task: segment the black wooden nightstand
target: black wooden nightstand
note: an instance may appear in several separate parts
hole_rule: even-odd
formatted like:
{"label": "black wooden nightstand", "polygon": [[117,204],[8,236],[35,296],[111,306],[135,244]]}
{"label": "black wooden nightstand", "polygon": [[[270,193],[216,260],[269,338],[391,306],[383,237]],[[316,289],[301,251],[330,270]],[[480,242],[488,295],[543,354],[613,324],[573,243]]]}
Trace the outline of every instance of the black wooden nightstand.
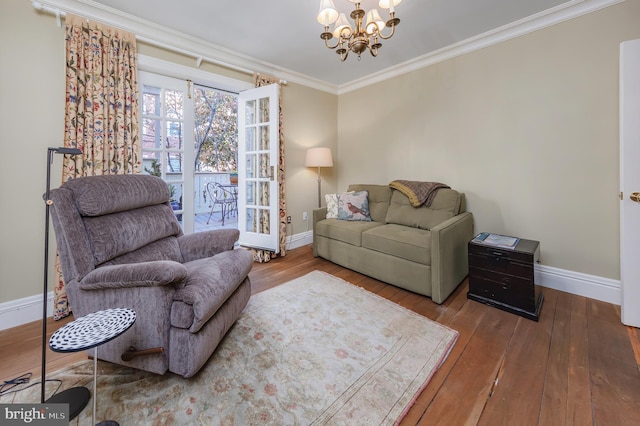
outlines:
{"label": "black wooden nightstand", "polygon": [[539,263],[540,245],[538,241],[520,239],[513,249],[501,248],[479,243],[473,240],[468,243],[469,265],[469,290],[467,298],[478,301],[538,322],[543,300],[543,295],[535,284],[534,279],[534,264]]}

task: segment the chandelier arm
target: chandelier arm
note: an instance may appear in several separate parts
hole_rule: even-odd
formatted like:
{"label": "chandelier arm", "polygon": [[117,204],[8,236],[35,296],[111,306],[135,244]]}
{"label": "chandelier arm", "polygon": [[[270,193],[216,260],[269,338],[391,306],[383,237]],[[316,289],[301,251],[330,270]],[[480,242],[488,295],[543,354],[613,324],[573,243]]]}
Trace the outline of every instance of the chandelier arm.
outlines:
{"label": "chandelier arm", "polygon": [[329,45],[329,39],[325,39],[325,44],[327,48],[332,49],[336,49],[341,43],[339,39],[338,40],[334,46]]}
{"label": "chandelier arm", "polygon": [[397,23],[392,23],[391,25],[387,25],[391,28],[391,32],[386,36],[381,33],[383,32],[378,31],[378,36],[382,39],[386,40],[391,38],[394,34]]}

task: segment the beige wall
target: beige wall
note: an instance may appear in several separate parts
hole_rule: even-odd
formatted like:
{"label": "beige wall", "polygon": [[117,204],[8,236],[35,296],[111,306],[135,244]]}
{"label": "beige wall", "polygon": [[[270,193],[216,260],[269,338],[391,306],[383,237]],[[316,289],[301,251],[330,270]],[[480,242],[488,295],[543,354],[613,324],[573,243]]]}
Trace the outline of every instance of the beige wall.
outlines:
{"label": "beige wall", "polygon": [[[0,140],[3,163],[0,173],[2,201],[0,215],[3,230],[0,242],[0,303],[35,295],[42,294],[44,223],[45,206],[41,197],[45,190],[46,147],[63,145],[64,93],[64,30],[56,26],[54,16],[36,13],[29,0],[6,0],[0,6],[0,106]],[[307,224],[302,221],[302,211],[311,212],[317,202],[315,171],[304,167],[304,152],[307,147],[320,145],[331,146],[337,154],[337,96],[294,84],[287,84],[282,91],[286,142],[287,204],[293,221],[288,230],[289,235],[305,232]],[[149,46],[139,45],[139,53],[194,67],[196,61]],[[204,63],[200,69],[251,82],[250,76]],[[61,158],[56,155],[52,175],[52,188],[60,184]],[[324,188],[335,192],[336,176],[325,172]],[[55,247],[54,236],[51,232],[51,246]],[[50,272],[50,290],[53,284]]]}
{"label": "beige wall", "polygon": [[[640,38],[640,1],[631,0],[603,10],[339,97],[291,83],[283,88],[286,147],[287,201],[293,223],[287,234],[296,235],[308,230],[301,217],[304,210],[310,213],[317,203],[316,171],[304,167],[305,149],[312,146],[332,146],[336,168],[323,170],[323,193],[344,189],[351,182],[385,183],[397,178],[439,180],[468,194],[468,207],[475,215],[476,229],[506,233],[541,240],[544,265],[610,278],[619,278],[618,187],[618,45],[622,40]],[[0,120],[3,166],[0,170],[3,236],[0,240],[0,303],[42,293],[42,254],[44,234],[44,205],[41,198],[45,185],[46,147],[62,145],[64,87],[63,30],[55,25],[55,17],[38,14],[27,0],[7,0],[0,5]],[[202,68],[240,79],[248,77],[204,63]],[[166,58],[167,52],[141,45],[141,53]],[[54,186],[59,185],[60,157],[54,159]],[[193,66],[194,60],[175,57],[174,61]]]}
{"label": "beige wall", "polygon": [[476,231],[504,233],[541,241],[541,262],[548,266],[619,280],[618,133],[618,78],[619,42],[640,37],[640,1],[633,0],[575,19],[341,96],[339,100],[339,190],[354,182],[387,183],[394,179],[430,180],[443,182],[467,194],[469,210],[474,213]]}
{"label": "beige wall", "polygon": [[[62,145],[64,110],[64,31],[56,26],[54,18],[36,13],[28,0],[10,0],[2,3],[0,14],[0,140],[2,164],[0,171],[1,198],[0,219],[2,226],[2,237],[0,241],[0,303],[42,293],[44,228],[45,208],[42,195],[45,191],[46,163],[46,147]],[[55,159],[53,171],[59,184],[61,172],[60,158]]]}

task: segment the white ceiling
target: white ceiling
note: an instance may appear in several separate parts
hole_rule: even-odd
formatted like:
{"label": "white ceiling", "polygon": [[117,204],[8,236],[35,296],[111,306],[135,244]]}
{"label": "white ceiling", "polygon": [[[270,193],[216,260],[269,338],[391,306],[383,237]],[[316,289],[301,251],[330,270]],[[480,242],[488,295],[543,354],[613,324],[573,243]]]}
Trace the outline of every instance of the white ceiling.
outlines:
{"label": "white ceiling", "polygon": [[[359,62],[353,54],[343,63],[335,52],[326,48],[320,37],[323,28],[316,20],[320,0],[229,0],[225,1],[207,0],[93,0],[95,2],[225,48],[262,63],[268,64],[336,86],[343,85],[484,33],[556,7],[580,4],[581,0],[405,0],[396,7],[396,15],[401,21],[393,38],[384,42],[377,58],[365,52]],[[334,0],[335,7],[348,15],[354,5],[346,0]],[[378,0],[362,0],[362,8],[368,10],[377,6]],[[380,10],[384,20],[388,16]]]}

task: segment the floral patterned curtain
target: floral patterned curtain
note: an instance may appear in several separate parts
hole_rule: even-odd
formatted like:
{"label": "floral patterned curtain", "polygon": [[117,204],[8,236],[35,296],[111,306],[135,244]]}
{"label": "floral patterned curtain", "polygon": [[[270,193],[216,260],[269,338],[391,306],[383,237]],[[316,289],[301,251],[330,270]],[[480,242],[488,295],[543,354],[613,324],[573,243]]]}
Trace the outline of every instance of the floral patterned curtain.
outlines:
{"label": "floral patterned curtain", "polygon": [[[286,255],[286,215],[285,178],[285,172],[284,161],[285,157],[284,152],[283,117],[281,103],[281,86],[279,85],[279,149],[279,156],[278,163],[279,171],[278,175],[279,203],[279,253],[282,258]],[[279,80],[274,77],[262,74],[254,73],[254,80],[255,87],[259,87],[274,84],[279,84]],[[252,249],[255,262],[264,263],[268,262],[277,256],[275,252],[264,250]]]}
{"label": "floral patterned curtain", "polygon": [[[137,64],[137,48],[134,34],[81,18],[68,13],[65,19],[66,29],[65,37],[66,55],[66,87],[64,147],[80,148],[82,155],[64,157],[62,183],[77,177],[99,175],[140,173],[141,169],[141,147],[139,135]],[[56,265],[57,283],[54,289],[54,319],[60,319],[70,314],[65,287],[58,259]]]}

